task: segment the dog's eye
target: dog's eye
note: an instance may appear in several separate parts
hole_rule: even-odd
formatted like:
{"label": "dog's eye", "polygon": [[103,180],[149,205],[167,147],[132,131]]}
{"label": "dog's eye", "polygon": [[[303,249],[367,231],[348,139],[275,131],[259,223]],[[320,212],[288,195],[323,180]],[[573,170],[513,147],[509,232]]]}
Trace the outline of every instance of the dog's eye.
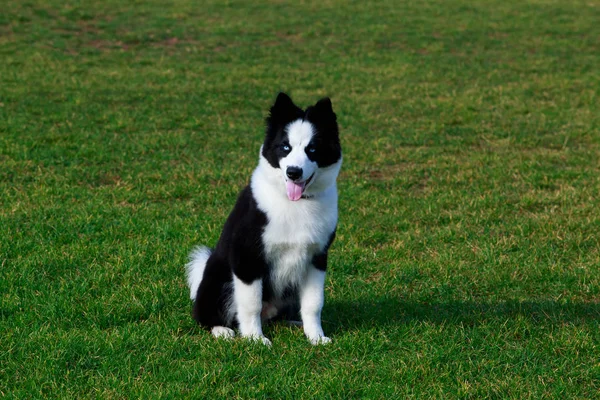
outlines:
{"label": "dog's eye", "polygon": [[281,145],[281,149],[287,152],[288,152],[292,149],[291,148],[289,145],[285,144],[282,144],[284,145]]}
{"label": "dog's eye", "polygon": [[310,153],[314,153],[316,152],[316,148],[312,146],[307,146],[306,150]]}

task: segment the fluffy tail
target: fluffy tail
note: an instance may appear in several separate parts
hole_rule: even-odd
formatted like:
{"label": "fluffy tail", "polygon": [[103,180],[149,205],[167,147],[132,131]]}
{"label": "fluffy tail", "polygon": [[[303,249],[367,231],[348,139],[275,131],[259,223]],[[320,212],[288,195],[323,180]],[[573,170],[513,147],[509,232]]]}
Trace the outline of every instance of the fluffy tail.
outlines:
{"label": "fluffy tail", "polygon": [[190,255],[190,260],[186,267],[187,283],[190,289],[190,296],[191,300],[195,300],[198,289],[202,280],[207,261],[212,251],[206,247],[202,246],[194,249]]}

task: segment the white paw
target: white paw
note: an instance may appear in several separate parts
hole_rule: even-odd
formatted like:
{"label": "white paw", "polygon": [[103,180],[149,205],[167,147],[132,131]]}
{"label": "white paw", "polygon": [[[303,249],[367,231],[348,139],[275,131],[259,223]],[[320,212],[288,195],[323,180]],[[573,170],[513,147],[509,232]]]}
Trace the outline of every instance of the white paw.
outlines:
{"label": "white paw", "polygon": [[244,338],[254,341],[259,342],[267,346],[271,346],[272,344],[272,342],[264,336],[260,335],[243,335]]}
{"label": "white paw", "polygon": [[260,341],[265,345],[270,347],[272,344],[272,342],[270,340],[263,336],[264,337],[260,337]]}
{"label": "white paw", "polygon": [[331,343],[332,340],[329,338],[325,336],[314,336],[308,338],[311,344],[314,345],[321,345]]}
{"label": "white paw", "polygon": [[223,326],[216,326],[211,329],[211,331],[212,335],[216,338],[230,339],[234,337],[235,336],[235,332],[231,329]]}

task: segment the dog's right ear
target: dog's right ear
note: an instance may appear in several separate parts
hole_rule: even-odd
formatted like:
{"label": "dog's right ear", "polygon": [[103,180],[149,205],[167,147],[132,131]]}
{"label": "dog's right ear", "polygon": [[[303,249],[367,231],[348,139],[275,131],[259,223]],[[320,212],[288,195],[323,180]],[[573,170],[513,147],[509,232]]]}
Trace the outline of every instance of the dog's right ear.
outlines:
{"label": "dog's right ear", "polygon": [[277,97],[273,106],[272,109],[283,109],[293,107],[295,106],[292,100],[286,93],[282,92],[280,92]]}
{"label": "dog's right ear", "polygon": [[277,97],[273,105],[270,110],[270,114],[267,120],[268,123],[279,124],[285,124],[297,118],[301,114],[302,110],[294,104],[292,100],[286,93],[280,92]]}

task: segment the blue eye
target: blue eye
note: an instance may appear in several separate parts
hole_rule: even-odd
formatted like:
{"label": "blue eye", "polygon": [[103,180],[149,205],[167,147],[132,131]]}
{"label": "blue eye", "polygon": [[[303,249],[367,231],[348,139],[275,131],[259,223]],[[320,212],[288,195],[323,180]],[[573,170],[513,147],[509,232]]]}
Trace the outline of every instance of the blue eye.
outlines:
{"label": "blue eye", "polygon": [[285,144],[281,146],[282,149],[287,152],[291,150],[291,147],[289,145]]}
{"label": "blue eye", "polygon": [[311,153],[315,153],[316,150],[315,147],[311,146],[308,146],[307,149],[308,152]]}

